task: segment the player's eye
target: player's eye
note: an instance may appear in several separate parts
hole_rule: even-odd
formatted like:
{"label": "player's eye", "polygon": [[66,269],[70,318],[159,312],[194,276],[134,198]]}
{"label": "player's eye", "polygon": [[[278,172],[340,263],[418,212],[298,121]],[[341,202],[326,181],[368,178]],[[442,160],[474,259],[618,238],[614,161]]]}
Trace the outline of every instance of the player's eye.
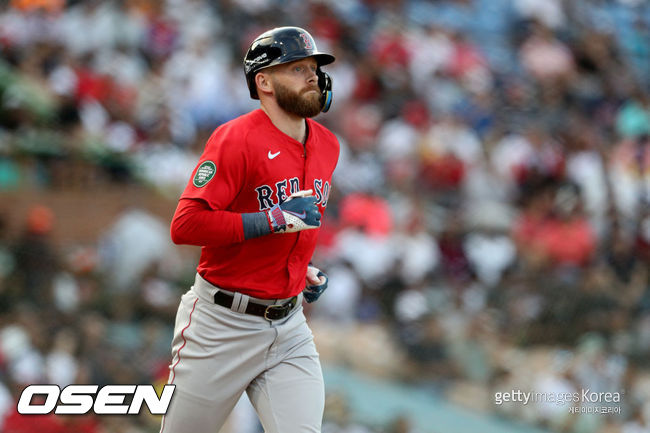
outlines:
{"label": "player's eye", "polygon": [[291,70],[296,74],[311,74],[316,72],[317,68],[317,66],[313,65],[301,65],[299,66],[293,66]]}

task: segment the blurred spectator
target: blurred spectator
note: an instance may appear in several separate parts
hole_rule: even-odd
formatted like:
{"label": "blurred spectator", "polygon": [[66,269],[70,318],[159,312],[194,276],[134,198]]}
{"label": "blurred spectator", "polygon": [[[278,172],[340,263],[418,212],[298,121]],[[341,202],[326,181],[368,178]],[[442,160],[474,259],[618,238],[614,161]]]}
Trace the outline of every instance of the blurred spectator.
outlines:
{"label": "blurred spectator", "polygon": [[10,298],[4,302],[16,302],[21,300],[48,310],[52,303],[52,281],[60,266],[60,260],[51,239],[51,234],[54,224],[54,213],[46,206],[38,205],[31,208],[27,216],[24,231],[13,247],[13,255],[15,259],[15,266],[8,293],[6,293]]}
{"label": "blurred spectator", "polygon": [[464,248],[467,253],[467,257],[479,281],[489,287],[494,287],[499,283],[503,274],[516,260],[516,248],[507,231],[511,224],[513,219],[509,209],[501,207],[495,203],[485,203],[474,208],[472,214],[466,218],[470,230],[464,242]]}
{"label": "blurred spectator", "polygon": [[62,329],[55,334],[51,350],[46,359],[46,373],[47,383],[57,384],[61,388],[76,382],[79,367],[77,359],[75,357],[77,353],[79,341],[77,336],[72,329]]}
{"label": "blurred spectator", "polygon": [[568,79],[574,68],[573,56],[568,47],[559,40],[549,28],[540,22],[533,21],[531,25],[529,37],[522,43],[520,54],[523,67],[527,69],[533,77],[540,81],[541,85],[562,85],[562,81]]}
{"label": "blurred spectator", "polygon": [[112,278],[108,282],[112,289],[118,292],[135,292],[137,287],[135,283],[141,279],[145,271],[152,263],[162,261],[167,255],[172,254],[168,228],[160,221],[153,216],[139,209],[129,209],[119,216],[113,227],[108,229],[101,240],[100,255],[101,266],[106,274]]}

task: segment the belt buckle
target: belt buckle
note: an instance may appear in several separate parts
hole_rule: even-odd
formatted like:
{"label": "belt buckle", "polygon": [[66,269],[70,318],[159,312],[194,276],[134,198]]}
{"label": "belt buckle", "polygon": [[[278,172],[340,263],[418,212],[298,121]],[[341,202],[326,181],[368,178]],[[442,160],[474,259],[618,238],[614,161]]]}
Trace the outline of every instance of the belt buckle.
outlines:
{"label": "belt buckle", "polygon": [[285,311],[285,305],[284,305],[274,304],[276,305],[271,305],[266,308],[264,312],[264,318],[269,321],[281,319],[283,316],[275,318],[271,318],[268,316],[270,312],[277,311],[279,310],[281,312]]}

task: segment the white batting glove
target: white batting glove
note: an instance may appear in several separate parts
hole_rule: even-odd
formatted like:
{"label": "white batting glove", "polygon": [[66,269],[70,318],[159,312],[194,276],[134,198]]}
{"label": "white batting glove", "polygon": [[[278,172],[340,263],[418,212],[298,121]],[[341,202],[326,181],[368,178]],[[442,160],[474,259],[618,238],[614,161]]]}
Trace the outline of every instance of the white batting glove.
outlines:
{"label": "white batting glove", "polygon": [[303,190],[292,194],[287,200],[280,204],[276,204],[266,212],[270,227],[273,233],[291,233],[320,227],[321,214],[316,203],[316,198],[313,194],[313,190]]}

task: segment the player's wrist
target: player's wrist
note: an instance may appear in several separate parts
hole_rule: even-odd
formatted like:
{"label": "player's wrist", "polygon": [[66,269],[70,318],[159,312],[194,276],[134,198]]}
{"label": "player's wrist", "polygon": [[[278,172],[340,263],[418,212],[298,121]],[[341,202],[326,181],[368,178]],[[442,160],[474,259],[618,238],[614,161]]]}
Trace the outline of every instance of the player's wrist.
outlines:
{"label": "player's wrist", "polygon": [[282,232],[282,231],[286,230],[287,223],[283,212],[279,204],[276,204],[269,209],[265,212],[271,232],[272,233]]}
{"label": "player's wrist", "polygon": [[265,212],[256,212],[252,213],[242,213],[242,218],[244,237],[245,239],[249,239],[258,237],[272,233],[267,216]]}

